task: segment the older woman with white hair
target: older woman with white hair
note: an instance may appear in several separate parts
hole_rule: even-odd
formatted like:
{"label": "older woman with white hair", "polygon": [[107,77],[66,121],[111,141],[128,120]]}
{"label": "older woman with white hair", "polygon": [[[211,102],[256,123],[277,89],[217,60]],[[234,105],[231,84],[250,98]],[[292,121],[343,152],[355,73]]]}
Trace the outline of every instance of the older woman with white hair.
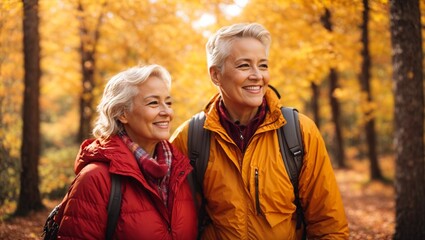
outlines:
{"label": "older woman with white hair", "polygon": [[197,219],[191,190],[186,179],[187,174],[192,170],[188,159],[168,142],[170,135],[170,124],[173,118],[172,101],[170,94],[171,78],[167,70],[160,65],[147,65],[149,66],[134,67],[117,74],[109,80],[104,90],[103,96],[97,109],[99,115],[93,130],[94,139],[83,141],[75,163],[75,173],[77,174],[54,220],[59,224],[58,239],[104,239],[107,228],[108,202],[111,185],[111,174],[120,175],[122,197],[120,210],[113,239],[196,239]]}
{"label": "older woman with white hair", "polygon": [[[283,161],[279,145],[278,129],[287,124],[287,120],[282,114],[279,99],[269,87],[271,79],[269,72],[269,50],[271,42],[271,36],[268,30],[258,23],[239,23],[224,27],[211,35],[206,45],[209,78],[218,90],[203,110],[205,117],[203,128],[210,131],[210,140],[209,159],[204,173],[195,171],[194,175],[203,174],[203,182],[199,182],[202,191],[205,220],[200,214],[200,228],[202,239],[299,239],[303,233],[302,221],[307,239],[348,239],[349,232],[343,204],[328,154],[322,136],[312,120],[300,113],[299,120],[304,149],[303,162],[298,181],[298,191],[294,192],[294,188]],[[188,154],[188,143],[193,135],[189,134],[189,121],[185,121],[176,131],[170,139],[183,153]],[[299,195],[300,205],[295,201]]]}

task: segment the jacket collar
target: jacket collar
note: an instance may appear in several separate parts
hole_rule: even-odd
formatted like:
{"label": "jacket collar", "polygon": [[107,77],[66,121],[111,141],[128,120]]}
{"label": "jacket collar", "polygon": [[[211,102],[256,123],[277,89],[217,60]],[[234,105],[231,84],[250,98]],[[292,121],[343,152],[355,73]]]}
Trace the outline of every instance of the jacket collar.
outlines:
{"label": "jacket collar", "polygon": [[[266,113],[266,117],[263,123],[260,125],[259,130],[262,131],[275,130],[282,126],[286,121],[283,117],[280,109],[282,105],[279,101],[279,99],[275,93],[271,89],[267,89],[265,95],[268,107],[268,112]],[[219,114],[216,105],[219,104],[220,98],[220,94],[218,93],[212,97],[204,109],[206,117],[205,124],[205,128],[215,132],[221,133],[225,133],[225,129],[220,125]]]}
{"label": "jacket collar", "polygon": [[[136,179],[148,188],[146,180],[141,172],[136,160],[133,154],[119,137],[116,135],[110,138],[106,141],[101,141],[98,139],[90,139],[86,140],[82,143],[74,164],[74,171],[76,175],[87,165],[94,162],[100,162],[109,165],[109,172],[111,173],[129,176]],[[171,145],[172,157],[173,157],[172,166],[172,174],[179,174],[184,171],[186,175],[190,172],[192,168],[187,157],[178,151],[175,147]],[[172,178],[179,177],[184,179],[185,175],[183,176],[172,176]]]}

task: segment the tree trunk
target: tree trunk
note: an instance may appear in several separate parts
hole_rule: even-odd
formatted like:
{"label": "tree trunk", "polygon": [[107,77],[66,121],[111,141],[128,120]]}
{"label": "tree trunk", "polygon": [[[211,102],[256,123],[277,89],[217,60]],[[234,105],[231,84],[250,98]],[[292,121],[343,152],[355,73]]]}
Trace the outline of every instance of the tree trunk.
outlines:
{"label": "tree trunk", "polygon": [[83,41],[81,41],[80,51],[81,55],[82,79],[82,93],[80,97],[80,118],[79,125],[80,125],[77,142],[81,142],[85,139],[90,138],[91,128],[91,121],[92,123],[94,109],[93,108],[93,90],[95,85],[94,78],[94,70],[95,64],[94,53],[90,51],[85,51]]}
{"label": "tree trunk", "polygon": [[[343,140],[341,127],[340,120],[340,108],[338,100],[334,95],[335,90],[338,88],[338,75],[336,69],[331,68],[329,74],[329,99],[331,107],[332,115],[332,120],[334,124],[335,133],[334,134],[333,141],[335,148],[333,148],[332,154],[339,168],[346,168],[345,157],[345,153]],[[321,18],[322,24],[329,32],[333,32],[332,28],[331,15],[330,11],[326,7],[324,15]]]}
{"label": "tree trunk", "polygon": [[39,98],[40,92],[39,85],[41,73],[40,66],[40,50],[38,26],[39,26],[38,7],[38,0],[24,0],[23,3],[24,12],[23,17],[23,37],[25,80],[25,84],[23,108],[23,131],[21,153],[21,164],[22,170],[20,176],[20,194],[17,209],[15,215],[25,215],[32,210],[38,210],[43,208],[38,184],[39,184],[38,166],[40,151],[40,121]]}
{"label": "tree trunk", "polygon": [[424,88],[422,66],[423,56],[419,0],[390,0],[390,20],[391,38],[393,53],[393,73],[395,108],[394,117],[395,129],[396,170],[395,179],[396,201],[396,223],[394,239],[425,239],[425,171],[424,136]]}
{"label": "tree trunk", "polygon": [[314,120],[314,121],[319,129],[320,129],[320,120],[319,107],[319,103],[320,89],[318,85],[314,82],[311,83],[311,88],[313,95],[312,94],[311,106],[313,114]]}
{"label": "tree trunk", "polygon": [[91,136],[91,125],[94,113],[95,112],[93,104],[93,90],[95,87],[95,78],[94,74],[95,70],[95,58],[97,43],[100,36],[100,28],[103,16],[103,9],[106,4],[106,0],[103,4],[102,9],[98,17],[96,26],[95,27],[93,35],[91,35],[84,18],[84,9],[80,0],[78,3],[79,20],[80,24],[80,50],[81,58],[82,80],[82,93],[80,99],[80,111],[79,132],[77,138],[77,142],[81,142]]}
{"label": "tree trunk", "polygon": [[[361,27],[362,31],[361,38],[363,48],[361,52],[362,60],[360,78],[360,83],[362,92],[367,96],[367,104],[372,103],[372,95],[370,87],[370,72],[371,62],[369,50],[368,21],[369,23],[369,7],[368,0],[363,0],[363,22]],[[383,179],[377,156],[376,147],[375,119],[373,116],[372,110],[368,110],[368,112],[365,112],[363,117],[366,119],[365,128],[367,146],[368,150],[368,154],[370,162],[370,171],[371,179],[378,180]]]}
{"label": "tree trunk", "polygon": [[338,86],[338,75],[336,70],[332,68],[329,75],[329,96],[332,113],[332,120],[334,124],[334,128],[335,132],[333,141],[335,146],[334,153],[335,160],[339,168],[346,168],[345,155],[344,143],[342,135],[342,128],[340,122],[340,108],[338,100],[334,95],[334,93]]}

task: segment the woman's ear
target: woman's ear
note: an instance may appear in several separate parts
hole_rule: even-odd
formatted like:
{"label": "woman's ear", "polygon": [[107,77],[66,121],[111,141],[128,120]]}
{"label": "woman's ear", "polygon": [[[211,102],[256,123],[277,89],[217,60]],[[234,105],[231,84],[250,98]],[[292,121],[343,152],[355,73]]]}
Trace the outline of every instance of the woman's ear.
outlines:
{"label": "woman's ear", "polygon": [[126,118],[126,113],[124,112],[119,118],[118,116],[118,121],[119,121],[123,124],[128,123],[127,116]]}
{"label": "woman's ear", "polygon": [[219,77],[220,72],[219,68],[215,66],[211,66],[209,69],[211,79],[214,84],[214,85],[219,86],[220,86],[220,82]]}

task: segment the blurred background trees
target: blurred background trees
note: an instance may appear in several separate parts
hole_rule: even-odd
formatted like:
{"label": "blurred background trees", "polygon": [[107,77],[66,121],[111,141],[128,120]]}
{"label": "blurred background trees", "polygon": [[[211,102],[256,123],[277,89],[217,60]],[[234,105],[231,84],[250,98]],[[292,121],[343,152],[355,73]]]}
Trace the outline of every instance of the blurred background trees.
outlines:
{"label": "blurred background trees", "polygon": [[[174,0],[102,1],[88,0],[38,0],[41,74],[39,87],[40,127],[38,166],[39,180],[33,179],[38,185],[42,197],[62,197],[74,176],[73,162],[82,138],[90,137],[90,131],[98,102],[107,79],[120,71],[135,65],[156,63],[166,66],[173,78],[172,91],[175,111],[174,128],[200,110],[216,90],[209,80],[204,45],[209,34],[224,25],[237,22],[259,22],[269,29],[273,37],[270,55],[271,84],[280,91],[282,104],[295,107],[315,120],[325,139],[335,167],[350,167],[349,159],[370,160],[370,179],[392,179],[394,174],[383,174],[380,170],[380,157],[395,154],[394,136],[395,131],[392,53],[390,22],[390,3],[386,0],[321,1],[317,0],[284,0],[276,1],[254,0],[218,0],[210,1]],[[25,156],[19,155],[27,137],[23,132],[25,75],[24,66],[24,3],[17,0],[0,1],[0,205],[15,204],[18,199]],[[414,0],[418,3],[419,16],[423,26],[425,21],[425,1]],[[397,121],[412,117],[410,113]],[[399,107],[406,107],[407,102],[403,102]],[[422,37],[418,43],[424,44]]]}

